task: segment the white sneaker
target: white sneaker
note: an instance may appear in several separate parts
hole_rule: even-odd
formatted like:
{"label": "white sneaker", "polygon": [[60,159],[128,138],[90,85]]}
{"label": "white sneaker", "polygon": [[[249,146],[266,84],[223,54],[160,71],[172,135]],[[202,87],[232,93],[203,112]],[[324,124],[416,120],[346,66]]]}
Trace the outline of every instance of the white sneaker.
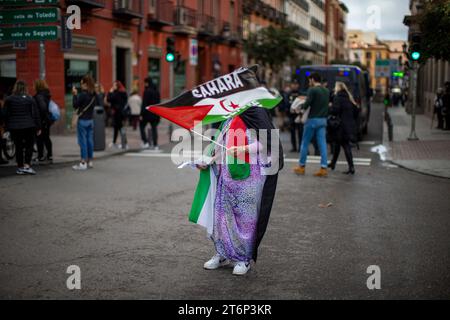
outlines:
{"label": "white sneaker", "polygon": [[87,163],[81,163],[77,165],[72,166],[73,170],[78,171],[84,171],[88,170],[88,166]]}
{"label": "white sneaker", "polygon": [[250,269],[250,263],[248,262],[237,262],[235,266],[233,271],[233,275],[236,275],[241,276],[247,274],[247,273]]}
{"label": "white sneaker", "polygon": [[93,161],[89,161],[88,163],[88,167],[89,169],[93,169],[94,167]]}
{"label": "white sneaker", "polygon": [[142,143],[141,146],[142,149],[149,149],[150,147],[149,143]]}
{"label": "white sneaker", "polygon": [[215,270],[221,267],[228,265],[230,262],[228,259],[224,258],[217,254],[216,255],[204,264],[204,269],[209,270]]}
{"label": "white sneaker", "polygon": [[155,151],[160,151],[160,150],[159,146],[156,146],[152,149]]}
{"label": "white sneaker", "polygon": [[25,174],[30,175],[36,175],[36,171],[34,170],[30,167],[25,167],[27,168],[23,168],[21,171]]}
{"label": "white sneaker", "polygon": [[114,143],[110,143],[109,145],[109,149],[110,148],[118,149],[119,147],[120,146]]}

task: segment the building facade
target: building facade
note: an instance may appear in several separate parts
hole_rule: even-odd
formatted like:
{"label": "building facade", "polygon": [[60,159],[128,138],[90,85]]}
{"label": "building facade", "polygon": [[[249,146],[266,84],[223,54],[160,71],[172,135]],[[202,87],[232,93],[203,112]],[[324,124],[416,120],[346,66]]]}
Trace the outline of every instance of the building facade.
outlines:
{"label": "building facade", "polygon": [[346,41],[346,26],[348,10],[346,6],[341,2],[337,0],[326,0],[326,40],[326,63],[328,64],[334,61],[348,61],[348,53]]}
{"label": "building facade", "polygon": [[[63,14],[68,6],[75,4],[81,8],[81,30],[73,30],[73,48],[63,52],[60,41],[45,41],[46,62],[46,79],[50,87],[54,99],[62,108],[69,124],[72,112],[71,99],[71,86],[78,86],[82,76],[90,74],[109,91],[114,80],[121,80],[130,92],[134,88],[143,91],[143,80],[150,75],[159,88],[163,99],[169,98],[171,91],[176,94],[199,83],[209,80],[216,76],[233,70],[241,65],[242,0],[117,0],[113,1],[99,0],[61,0],[60,9]],[[0,44],[1,90],[7,92],[16,79],[23,79],[30,84],[39,77],[39,42],[28,42],[25,50],[15,50],[12,43]],[[174,39],[178,58],[174,72],[172,90],[170,82],[170,64],[165,59],[166,41],[169,37]]]}
{"label": "building facade", "polygon": [[318,65],[325,64],[326,58],[326,36],[325,34],[326,30],[325,25],[326,21],[325,16],[325,2],[322,0],[310,0],[311,34],[311,48],[315,51],[312,58],[312,63]]}
{"label": "building facade", "polygon": [[[446,81],[450,81],[450,62],[441,60],[429,59],[419,67],[417,89],[417,97],[418,101],[417,110],[418,113],[423,113],[431,117],[434,111],[434,101],[438,88],[443,88]],[[404,23],[409,29],[409,40],[411,40],[412,35],[415,33],[420,32],[420,27],[418,23],[417,16],[420,14],[423,7],[423,0],[410,0],[410,10],[411,14],[405,17]],[[412,103],[410,93],[407,108],[408,111]]]}
{"label": "building facade", "polygon": [[366,32],[359,30],[347,30],[347,40],[349,51],[349,61],[353,63],[358,62],[369,71],[371,80],[371,88],[373,88],[378,95],[384,95],[389,90],[390,82],[390,75],[382,76],[377,75],[377,61],[382,60],[390,60],[390,55],[389,46],[382,41],[378,40],[375,32]]}

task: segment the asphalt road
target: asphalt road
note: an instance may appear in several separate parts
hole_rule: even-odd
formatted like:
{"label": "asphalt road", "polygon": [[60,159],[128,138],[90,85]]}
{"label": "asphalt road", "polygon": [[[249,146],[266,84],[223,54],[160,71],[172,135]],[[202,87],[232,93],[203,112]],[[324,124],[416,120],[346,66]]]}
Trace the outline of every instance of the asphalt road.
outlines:
{"label": "asphalt road", "polygon": [[[358,157],[371,157],[371,166],[358,166],[356,177],[343,176],[339,170],[326,179],[315,179],[311,173],[317,166],[310,166],[306,177],[297,177],[291,173],[289,163],[280,176],[277,194],[267,234],[260,249],[260,259],[246,277],[233,277],[229,268],[216,271],[203,271],[202,266],[214,253],[213,247],[202,228],[187,222],[187,216],[199,174],[189,169],[179,170],[166,158],[130,156],[119,156],[96,162],[96,169],[83,173],[75,172],[64,166],[41,170],[36,178],[7,176],[0,179],[0,299],[99,299],[349,299],[450,298],[450,197],[450,180],[434,178],[387,166],[377,160],[377,155],[369,153],[370,145],[363,145]],[[67,268],[75,264],[81,268],[81,290],[69,291],[66,286]],[[369,290],[366,285],[367,267],[377,265],[381,270],[381,290]],[[381,131],[381,108],[376,108],[367,139],[379,143]],[[330,208],[319,208],[320,204],[333,203]]]}

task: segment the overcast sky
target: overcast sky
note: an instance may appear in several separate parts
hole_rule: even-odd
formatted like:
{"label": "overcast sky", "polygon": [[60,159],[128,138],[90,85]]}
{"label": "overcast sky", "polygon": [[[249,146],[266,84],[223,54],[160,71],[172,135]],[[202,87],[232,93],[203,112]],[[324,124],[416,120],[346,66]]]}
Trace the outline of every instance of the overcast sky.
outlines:
{"label": "overcast sky", "polygon": [[[407,27],[403,25],[404,16],[409,14],[409,0],[341,0],[349,8],[348,23],[348,29],[361,29],[365,31],[372,31],[377,33],[379,39],[386,40],[407,40]],[[376,19],[378,15],[381,19]]]}

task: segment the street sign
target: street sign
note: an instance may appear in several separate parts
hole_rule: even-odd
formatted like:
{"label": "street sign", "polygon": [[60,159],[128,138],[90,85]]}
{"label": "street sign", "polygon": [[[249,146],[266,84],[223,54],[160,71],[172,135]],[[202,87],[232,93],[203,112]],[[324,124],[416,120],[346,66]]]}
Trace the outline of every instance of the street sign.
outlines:
{"label": "street sign", "polygon": [[35,9],[6,10],[0,12],[0,24],[15,24],[38,23],[57,22],[60,18],[60,12],[59,8],[33,8]]}
{"label": "street sign", "polygon": [[382,78],[386,77],[390,78],[391,76],[391,61],[389,60],[376,60],[376,64],[375,77],[378,78]]}
{"label": "street sign", "polygon": [[20,27],[4,28],[0,28],[0,41],[33,41],[54,40],[58,40],[60,33],[60,28],[57,26],[33,26],[31,27]]}
{"label": "street sign", "polygon": [[58,5],[60,1],[61,0],[0,0],[0,7],[13,6],[23,6],[38,5],[42,6],[47,5]]}

